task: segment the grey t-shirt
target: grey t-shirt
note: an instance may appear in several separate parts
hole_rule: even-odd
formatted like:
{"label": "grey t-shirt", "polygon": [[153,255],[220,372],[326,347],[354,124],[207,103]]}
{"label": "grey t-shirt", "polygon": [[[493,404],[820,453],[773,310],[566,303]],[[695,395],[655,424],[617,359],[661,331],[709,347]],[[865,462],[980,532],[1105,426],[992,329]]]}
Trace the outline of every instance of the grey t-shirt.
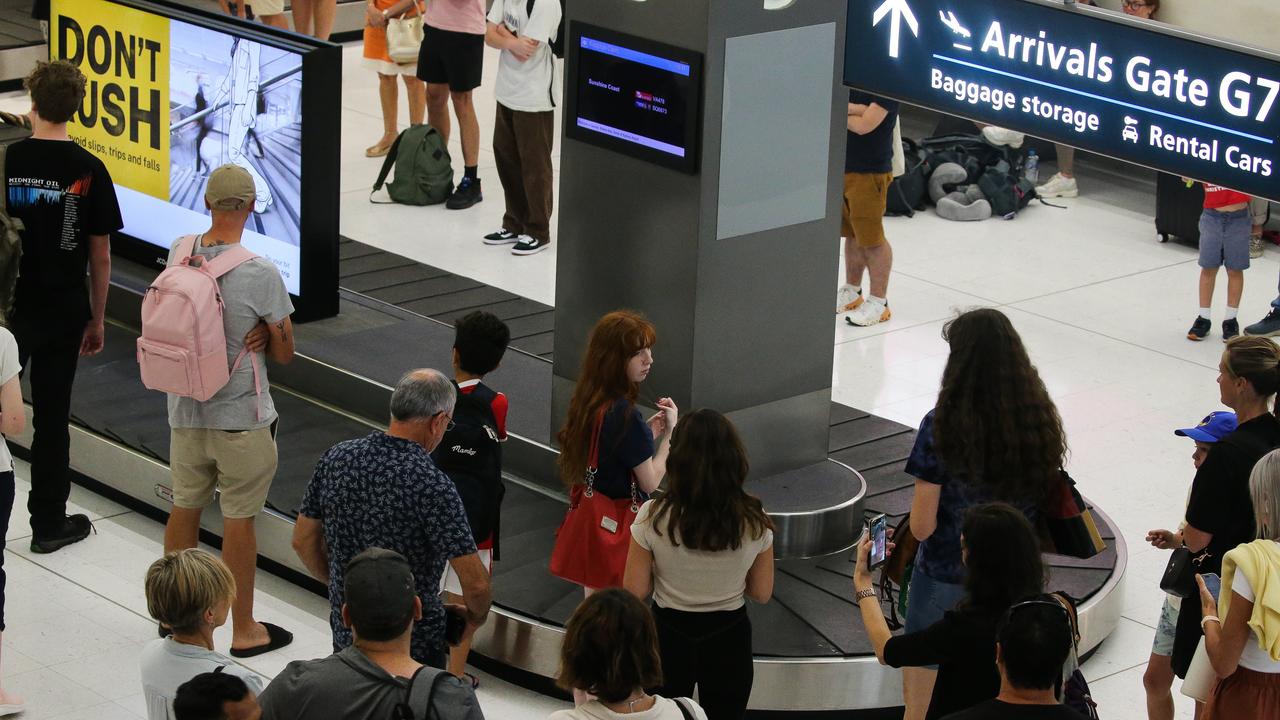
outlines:
{"label": "grey t-shirt", "polygon": [[222,666],[222,672],[241,678],[252,692],[260,695],[263,686],[261,677],[217,652],[201,647],[180,643],[171,638],[155,639],[145,645],[139,656],[139,666],[149,720],[168,720],[172,718],[172,702],[178,687],[196,675],[213,671]]}
{"label": "grey t-shirt", "polygon": [[[243,359],[227,384],[206,402],[200,402],[191,398],[168,395],[169,424],[173,428],[199,428],[225,430],[252,430],[270,425],[277,417],[269,390],[264,353],[255,353]],[[229,365],[244,348],[244,338],[261,319],[270,324],[280,322],[293,312],[291,301],[279,272],[269,260],[256,258],[240,265],[218,279],[224,303],[224,327]],[[197,239],[195,253],[202,256],[215,257],[232,246],[201,247]],[[253,363],[258,365],[261,395],[255,394]],[[168,257],[168,264],[175,264],[178,239],[172,244]]]}
{"label": "grey t-shirt", "polygon": [[[409,680],[391,675],[353,646],[322,659],[290,662],[259,696],[263,720],[382,720],[392,717],[396,704],[404,701]],[[432,705],[440,711],[439,720],[485,720],[472,687],[446,672],[432,700]],[[436,674],[445,672],[426,667],[416,681],[424,687],[415,688],[415,695],[425,697]],[[434,717],[425,708],[414,707],[414,717]]]}

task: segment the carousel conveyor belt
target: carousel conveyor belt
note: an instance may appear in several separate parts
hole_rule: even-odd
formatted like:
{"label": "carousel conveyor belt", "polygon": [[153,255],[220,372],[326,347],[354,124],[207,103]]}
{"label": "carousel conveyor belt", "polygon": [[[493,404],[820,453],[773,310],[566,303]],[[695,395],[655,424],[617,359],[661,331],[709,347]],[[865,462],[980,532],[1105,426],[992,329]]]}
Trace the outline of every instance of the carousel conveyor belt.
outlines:
{"label": "carousel conveyor belt", "polygon": [[[852,566],[847,552],[831,556],[779,562],[773,601],[764,605],[750,605],[756,656],[778,658],[836,658],[868,655],[871,649],[851,601]],[[548,574],[547,568],[556,529],[565,512],[565,498],[545,488],[510,477],[503,509],[501,559],[494,567],[495,603],[520,615],[553,626],[562,626],[581,598],[581,589]],[[169,431],[163,394],[147,390],[140,383],[134,352],[136,333],[117,325],[109,325],[104,353],[80,361],[72,407],[73,422],[85,429],[168,465]],[[279,469],[269,496],[270,507],[285,518],[294,518],[317,458],[334,443],[369,433],[374,425],[277,384],[271,389],[281,420],[278,430]],[[900,517],[910,507],[911,481],[900,469],[914,438],[913,429],[839,405],[832,406],[832,456],[865,469],[868,510]],[[1087,561],[1051,556],[1051,587],[1085,600],[1099,590],[1111,576],[1116,566],[1114,529],[1104,522],[1103,533],[1110,543],[1107,551]],[[286,548],[264,549],[264,553],[290,551]]]}

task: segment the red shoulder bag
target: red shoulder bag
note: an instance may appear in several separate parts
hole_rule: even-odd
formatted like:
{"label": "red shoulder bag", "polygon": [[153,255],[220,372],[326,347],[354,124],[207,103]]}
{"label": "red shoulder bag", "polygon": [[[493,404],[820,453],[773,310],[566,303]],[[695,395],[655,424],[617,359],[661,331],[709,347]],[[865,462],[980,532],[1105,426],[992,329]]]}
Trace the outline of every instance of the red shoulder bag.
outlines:
{"label": "red shoulder bag", "polygon": [[631,539],[631,526],[639,510],[639,494],[634,475],[631,480],[630,497],[616,500],[594,490],[595,477],[598,471],[600,435],[606,409],[601,408],[594,423],[584,485],[574,485],[570,495],[570,506],[558,530],[549,568],[553,575],[585,587],[595,589],[621,586]]}

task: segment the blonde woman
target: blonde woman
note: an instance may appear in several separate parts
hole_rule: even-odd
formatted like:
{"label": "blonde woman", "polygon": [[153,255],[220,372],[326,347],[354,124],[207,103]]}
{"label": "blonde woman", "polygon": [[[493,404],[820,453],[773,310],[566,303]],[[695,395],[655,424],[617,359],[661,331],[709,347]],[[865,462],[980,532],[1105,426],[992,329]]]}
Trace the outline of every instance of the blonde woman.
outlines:
{"label": "blonde woman", "polygon": [[173,634],[168,637],[151,641],[142,651],[139,664],[149,720],[169,720],[173,719],[172,702],[179,685],[199,674],[218,670],[241,678],[255,695],[263,690],[262,678],[237,664],[231,659],[214,651],[213,632],[225,623],[236,592],[234,580],[227,566],[214,555],[199,549],[185,549],[165,555],[150,566],[145,578],[145,594],[150,615]]}
{"label": "blonde woman", "polygon": [[1258,539],[1228,551],[1222,563],[1222,589],[1217,600],[1210,594],[1202,577],[1198,577],[1206,651],[1219,678],[1201,716],[1202,720],[1225,720],[1248,717],[1267,718],[1280,717],[1280,451],[1271,451],[1254,466],[1249,479],[1249,491]]}

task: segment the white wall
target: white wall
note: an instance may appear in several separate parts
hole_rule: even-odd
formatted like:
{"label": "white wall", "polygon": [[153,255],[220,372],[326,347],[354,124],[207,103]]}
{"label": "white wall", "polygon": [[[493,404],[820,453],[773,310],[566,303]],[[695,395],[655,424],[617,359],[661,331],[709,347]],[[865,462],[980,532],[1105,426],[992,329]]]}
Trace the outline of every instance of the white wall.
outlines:
{"label": "white wall", "polygon": [[[1163,0],[1157,18],[1162,21],[1198,32],[1244,43],[1280,53],[1280,2],[1272,0]],[[1100,6],[1116,10],[1120,9],[1120,0],[1097,0]]]}

